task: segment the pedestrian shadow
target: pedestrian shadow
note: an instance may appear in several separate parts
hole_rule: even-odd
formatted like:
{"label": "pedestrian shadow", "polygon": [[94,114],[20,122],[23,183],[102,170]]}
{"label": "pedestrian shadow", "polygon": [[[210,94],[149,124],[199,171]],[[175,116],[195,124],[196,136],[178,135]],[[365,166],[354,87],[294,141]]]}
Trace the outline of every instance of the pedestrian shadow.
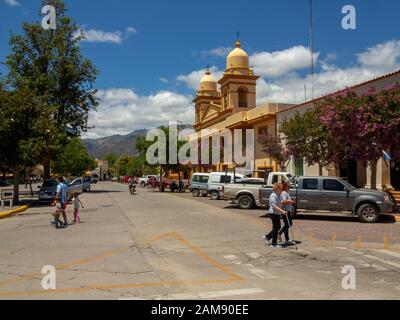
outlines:
{"label": "pedestrian shadow", "polygon": [[[89,194],[94,193],[92,194],[100,193],[98,194],[107,193],[120,193],[125,191],[115,190],[91,190],[91,191],[86,194]],[[127,191],[129,191],[128,189]]]}
{"label": "pedestrian shadow", "polygon": [[[361,223],[358,217],[341,215],[322,215],[320,214],[316,215],[303,213],[299,213],[292,219],[296,220],[300,220],[321,221],[327,221],[342,222],[355,223],[353,222]],[[394,216],[390,215],[381,215],[379,219],[375,224],[392,224],[396,223],[396,219]]]}

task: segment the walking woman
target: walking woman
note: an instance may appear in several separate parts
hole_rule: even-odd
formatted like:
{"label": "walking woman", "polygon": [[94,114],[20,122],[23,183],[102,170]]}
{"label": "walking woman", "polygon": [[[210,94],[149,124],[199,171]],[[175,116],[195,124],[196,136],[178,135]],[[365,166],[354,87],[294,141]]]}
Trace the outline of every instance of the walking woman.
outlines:
{"label": "walking woman", "polygon": [[[277,246],[278,235],[281,225],[280,220],[282,216],[288,213],[282,209],[282,204],[281,200],[280,195],[283,189],[282,184],[278,183],[273,185],[273,191],[269,199],[269,216],[272,221],[273,228],[270,233],[262,237],[270,244],[272,248],[276,248]],[[272,244],[271,242],[272,239]]]}
{"label": "walking woman", "polygon": [[290,187],[289,183],[283,181],[282,185],[283,189],[280,195],[281,202],[283,206],[283,209],[288,213],[286,216],[282,216],[283,222],[284,222],[284,226],[280,229],[278,237],[279,241],[282,242],[281,234],[285,234],[285,241],[286,239],[285,245],[290,245],[294,244],[294,240],[290,241],[289,234],[289,230],[292,225],[293,225],[292,218],[292,214],[294,210],[293,205],[295,203],[291,198],[289,194],[290,188]]}

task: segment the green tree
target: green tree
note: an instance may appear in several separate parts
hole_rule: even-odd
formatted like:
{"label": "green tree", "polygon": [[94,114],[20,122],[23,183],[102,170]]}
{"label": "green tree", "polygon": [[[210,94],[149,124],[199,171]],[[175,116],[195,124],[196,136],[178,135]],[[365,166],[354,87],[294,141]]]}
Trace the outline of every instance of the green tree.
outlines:
{"label": "green tree", "polygon": [[287,166],[290,159],[290,155],[287,149],[282,142],[280,136],[270,135],[260,136],[260,142],[262,146],[262,151],[269,157],[278,163],[281,171],[286,171]]}
{"label": "green tree", "polygon": [[333,137],[328,133],[325,125],[319,120],[318,113],[313,109],[311,109],[302,114],[297,112],[293,118],[284,120],[279,131],[284,134],[285,141],[289,154],[299,158],[304,158],[306,163],[310,166],[314,165],[318,165],[319,169],[319,174],[322,175],[322,169],[332,164],[336,164],[343,153],[341,152],[343,148],[338,145]]}
{"label": "green tree", "polygon": [[133,159],[133,158],[127,155],[121,155],[117,160],[114,166],[115,173],[118,177],[120,176],[124,176],[129,174],[128,171],[129,165]]}
{"label": "green tree", "polygon": [[115,164],[118,158],[117,154],[113,153],[111,154],[109,154],[105,156],[105,160],[109,162],[108,163],[109,167],[113,167]]}
{"label": "green tree", "polygon": [[70,176],[81,176],[87,171],[93,170],[96,166],[96,162],[94,158],[89,154],[85,146],[80,138],[72,138],[68,144],[63,147],[63,151],[60,153],[56,159],[52,161],[52,165],[55,172],[65,175]]}
{"label": "green tree", "polygon": [[378,92],[375,88],[370,88],[367,92],[360,94],[350,89],[336,95],[328,97],[320,101],[317,107],[319,114],[319,121],[325,125],[327,134],[339,145],[346,146],[346,153],[349,158],[360,161],[366,166],[369,161],[371,168],[371,188],[376,190],[377,178],[377,165],[378,161],[382,156],[382,150],[386,151],[395,150],[400,143],[400,107],[400,82],[389,87],[383,88]]}
{"label": "green tree", "polygon": [[[164,174],[170,171],[178,172],[179,175],[181,171],[188,171],[188,165],[180,163],[179,162],[175,164],[171,163],[170,158],[170,131],[168,127],[161,127],[160,129],[164,132],[166,139],[166,145],[165,149],[166,153],[166,163],[162,163],[155,165],[150,166],[146,160],[146,155],[148,148],[155,142],[147,141],[145,137],[142,137],[138,139],[135,146],[143,160],[145,164],[149,168],[158,168],[160,175],[160,181],[161,179],[160,187],[160,191],[163,192],[163,186],[162,182]],[[188,142],[184,141],[177,141],[177,151],[179,151],[182,146]],[[177,154],[175,158],[178,158]]]}
{"label": "green tree", "polygon": [[98,72],[90,60],[84,58],[81,53],[79,43],[83,36],[79,34],[79,29],[76,23],[66,15],[66,9],[63,0],[50,0],[43,1],[43,5],[48,4],[52,5],[56,8],[57,20],[57,30],[44,30],[40,22],[24,23],[22,27],[23,35],[12,35],[10,39],[11,52],[8,56],[6,62],[8,67],[7,84],[17,91],[21,89],[31,91],[35,99],[45,102],[42,115],[46,123],[51,127],[50,131],[57,129],[56,135],[52,132],[43,136],[46,141],[41,147],[42,162],[45,168],[45,176],[48,177],[50,172],[49,163],[50,159],[56,157],[59,150],[56,145],[64,144],[67,138],[78,136],[87,130],[88,113],[96,108],[98,104],[93,87]]}
{"label": "green tree", "polygon": [[30,167],[36,164],[40,157],[40,151],[45,142],[42,137],[54,133],[53,128],[45,123],[44,119],[41,115],[44,109],[41,101],[36,98],[31,91],[22,88],[14,91],[0,90],[0,162],[3,168],[12,173],[14,177],[14,202],[19,202],[19,185],[21,172],[25,171],[25,167]]}

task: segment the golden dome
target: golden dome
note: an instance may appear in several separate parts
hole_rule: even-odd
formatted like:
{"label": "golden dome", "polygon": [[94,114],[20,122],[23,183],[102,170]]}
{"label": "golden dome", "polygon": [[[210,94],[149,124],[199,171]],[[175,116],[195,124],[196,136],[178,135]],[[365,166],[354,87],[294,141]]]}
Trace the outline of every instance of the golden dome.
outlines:
{"label": "golden dome", "polygon": [[203,78],[201,79],[198,92],[206,92],[211,93],[217,92],[217,83],[216,81],[209,70],[208,68]]}
{"label": "golden dome", "polygon": [[240,40],[237,40],[235,45],[235,49],[233,49],[230,53],[227,58],[227,70],[236,69],[249,69],[249,57],[247,53],[242,49],[241,50],[241,45]]}

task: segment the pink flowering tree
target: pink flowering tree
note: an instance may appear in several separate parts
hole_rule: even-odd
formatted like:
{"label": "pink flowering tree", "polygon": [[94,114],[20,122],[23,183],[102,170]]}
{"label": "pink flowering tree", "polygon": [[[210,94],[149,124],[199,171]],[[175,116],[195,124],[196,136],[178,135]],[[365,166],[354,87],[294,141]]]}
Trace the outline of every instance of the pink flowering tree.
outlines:
{"label": "pink flowering tree", "polygon": [[335,140],[337,145],[340,145],[345,148],[349,158],[360,161],[365,165],[370,164],[371,170],[371,188],[376,189],[376,184],[377,162],[382,156],[384,150],[389,151],[399,145],[400,141],[400,85],[397,84],[377,92],[375,88],[370,88],[366,93],[359,95],[350,89],[336,95],[325,98],[318,104],[316,109],[319,116],[319,121],[326,127],[328,132]]}

